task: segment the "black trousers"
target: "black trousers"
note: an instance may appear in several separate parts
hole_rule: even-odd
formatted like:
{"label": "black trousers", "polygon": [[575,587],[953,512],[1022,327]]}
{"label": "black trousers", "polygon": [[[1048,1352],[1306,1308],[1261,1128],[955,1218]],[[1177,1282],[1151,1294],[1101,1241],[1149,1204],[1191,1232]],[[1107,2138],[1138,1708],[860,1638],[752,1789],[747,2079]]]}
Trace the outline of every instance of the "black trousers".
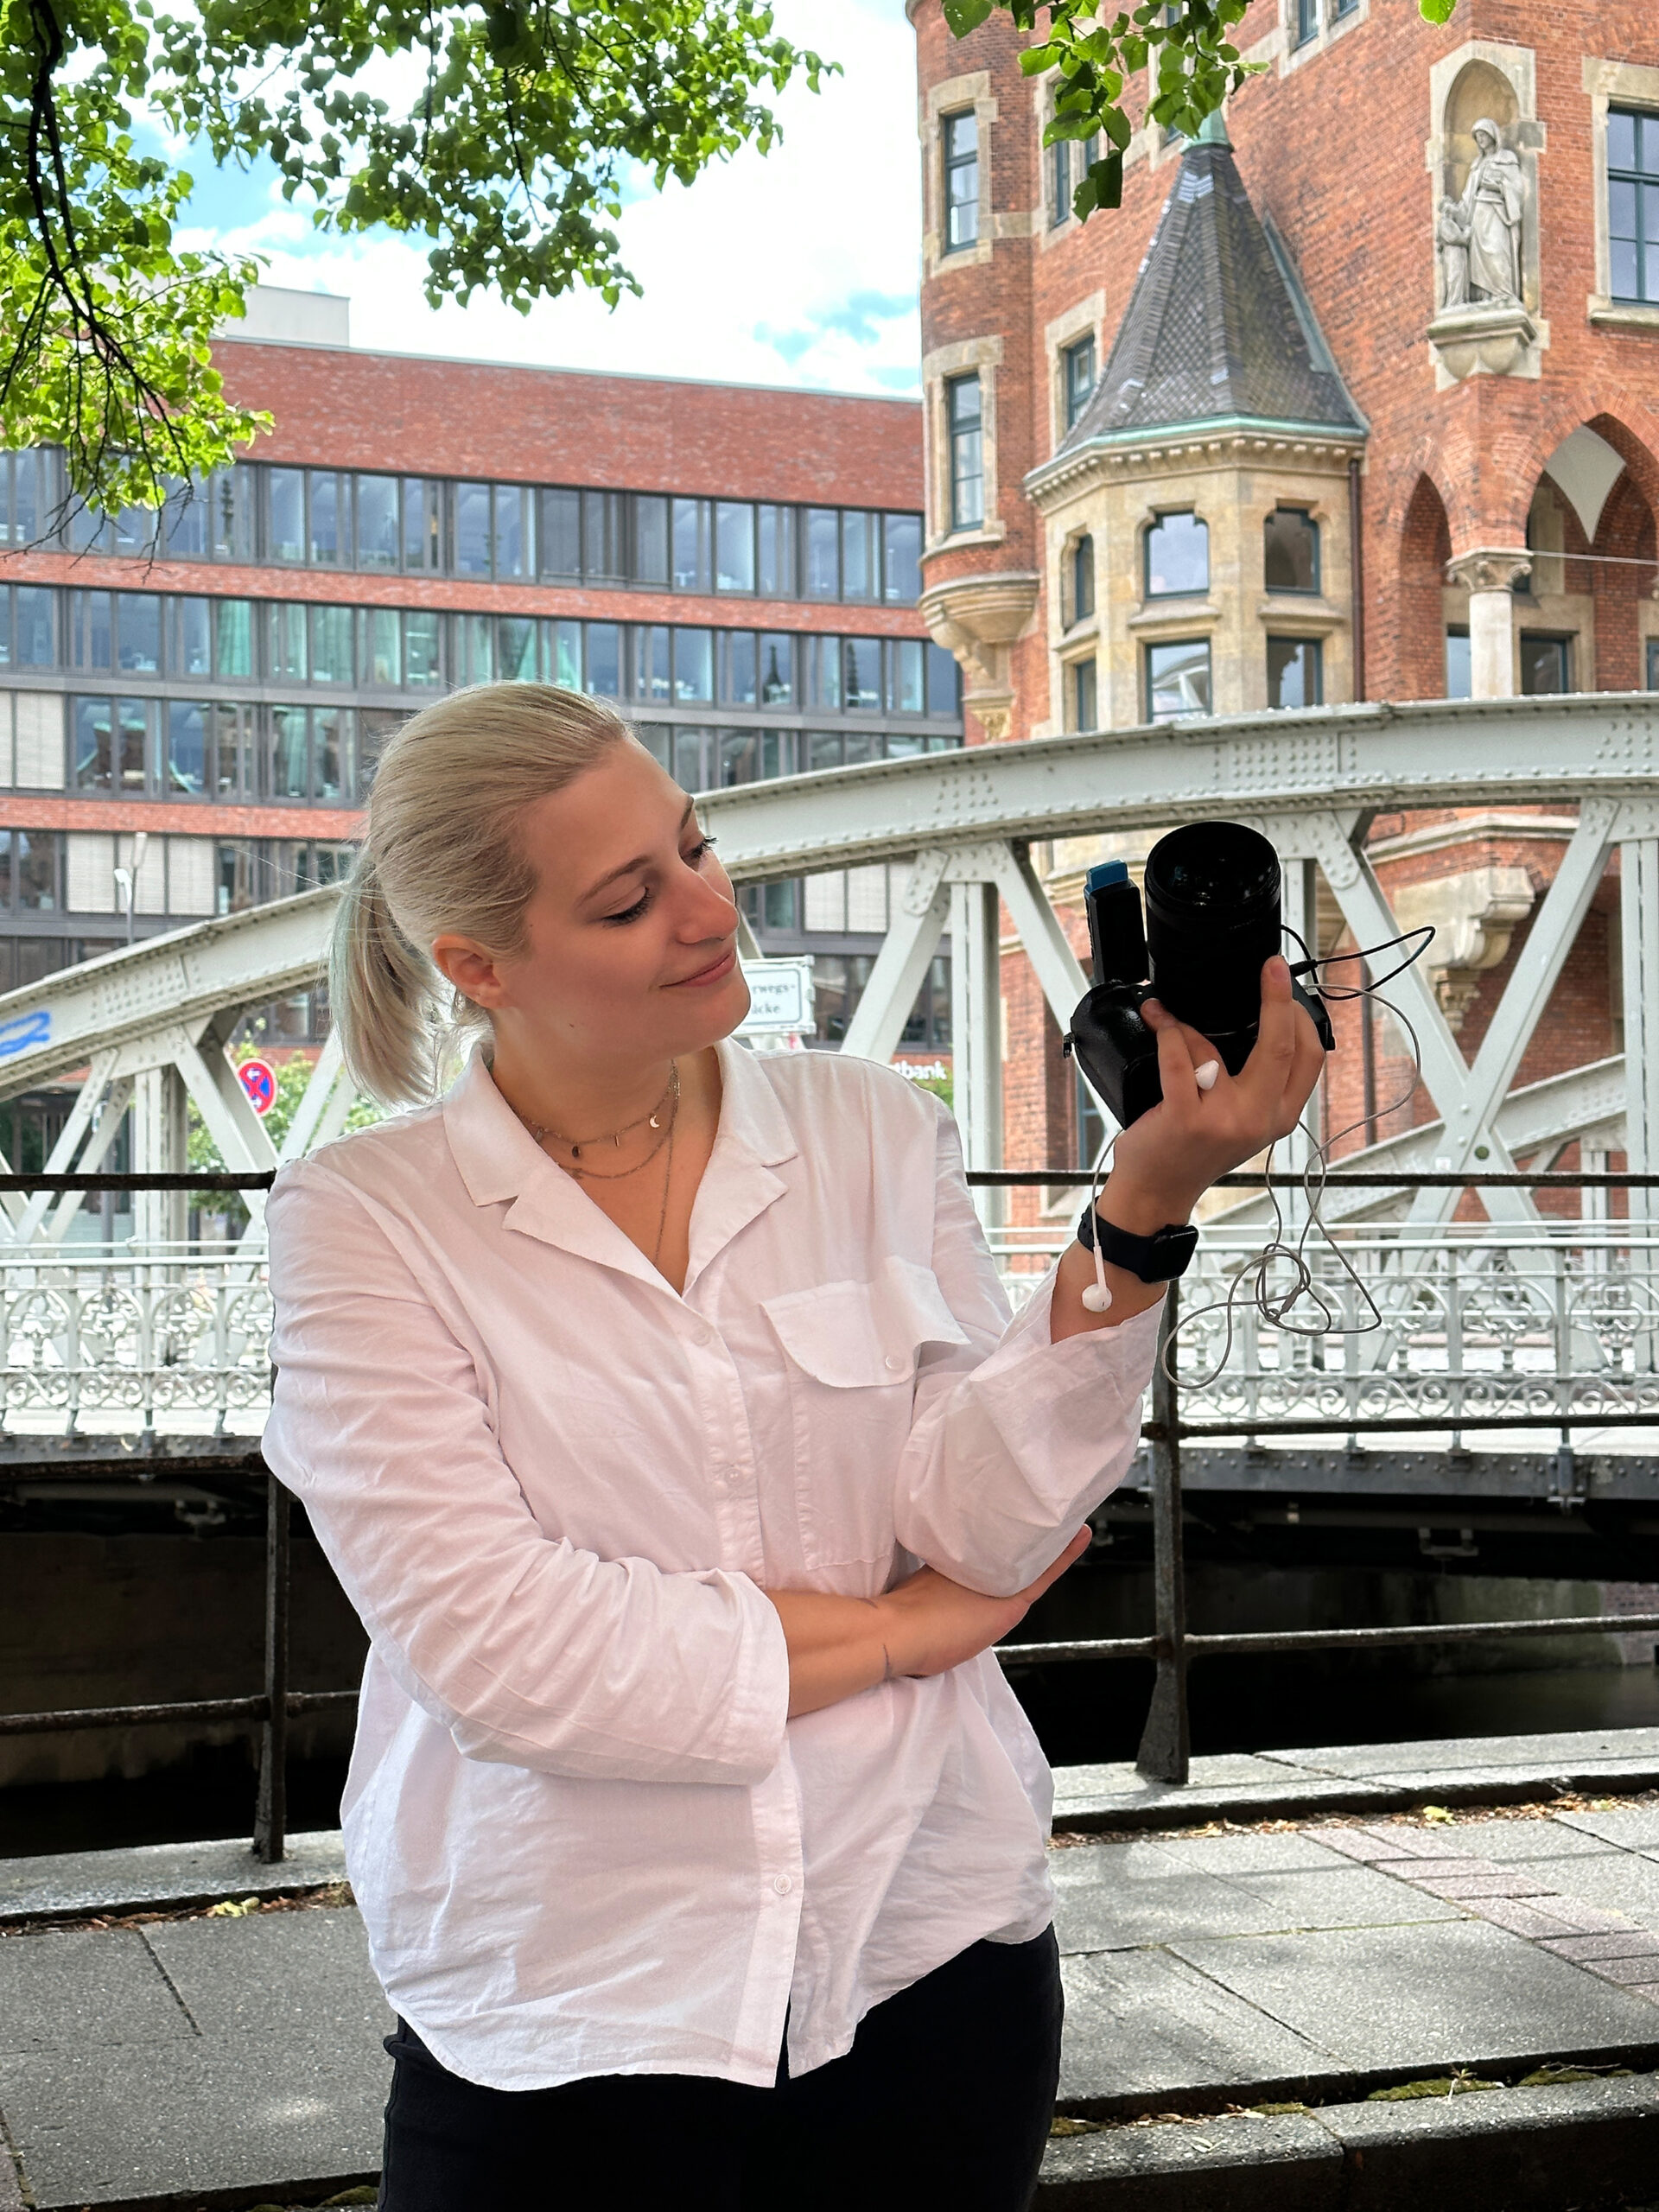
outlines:
{"label": "black trousers", "polygon": [[867,2014],[848,2055],[792,2080],[784,2058],[772,2089],[685,2075],[607,2075],[524,2093],[468,2084],[442,2067],[404,2022],[385,2044],[395,2062],[379,2202],[386,2212],[475,2212],[495,2204],[524,2212],[1026,2212],[1035,2186],[1057,2084],[1062,2010],[1057,1948],[1052,1929],[1020,1946],[980,1942]]}

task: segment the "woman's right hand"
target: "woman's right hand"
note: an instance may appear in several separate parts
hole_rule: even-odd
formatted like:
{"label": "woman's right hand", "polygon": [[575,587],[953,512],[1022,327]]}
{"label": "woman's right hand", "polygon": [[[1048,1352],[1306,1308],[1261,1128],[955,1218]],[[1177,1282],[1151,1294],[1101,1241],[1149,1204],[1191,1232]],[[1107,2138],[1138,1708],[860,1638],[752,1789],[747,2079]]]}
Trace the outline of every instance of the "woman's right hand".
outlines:
{"label": "woman's right hand", "polygon": [[926,1567],[876,1601],[892,1625],[886,1646],[891,1671],[893,1675],[927,1676],[947,1671],[989,1647],[1012,1630],[1030,1608],[1088,1548],[1091,1531],[1084,1526],[1047,1570],[1026,1588],[1007,1598],[987,1598]]}
{"label": "woman's right hand", "polygon": [[1085,1526],[1045,1573],[1027,1587],[1007,1598],[985,1597],[926,1567],[879,1599],[867,1599],[798,1591],[767,1592],[784,1627],[790,1666],[790,1718],[822,1709],[892,1678],[938,1675],[971,1658],[1007,1634],[1087,1547],[1090,1533]]}

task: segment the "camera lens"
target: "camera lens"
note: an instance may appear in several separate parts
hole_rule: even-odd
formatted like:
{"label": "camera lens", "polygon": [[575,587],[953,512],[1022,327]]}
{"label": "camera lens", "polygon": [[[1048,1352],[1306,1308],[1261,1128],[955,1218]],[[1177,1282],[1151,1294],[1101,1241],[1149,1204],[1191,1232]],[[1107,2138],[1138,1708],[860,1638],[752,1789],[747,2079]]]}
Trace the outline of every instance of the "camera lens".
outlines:
{"label": "camera lens", "polygon": [[1243,825],[1213,821],[1188,825],[1160,839],[1148,856],[1145,874],[1147,944],[1153,987],[1166,1007],[1207,1035],[1218,1036],[1250,1027],[1259,1014],[1261,967],[1281,949],[1281,872],[1277,856],[1268,840]]}

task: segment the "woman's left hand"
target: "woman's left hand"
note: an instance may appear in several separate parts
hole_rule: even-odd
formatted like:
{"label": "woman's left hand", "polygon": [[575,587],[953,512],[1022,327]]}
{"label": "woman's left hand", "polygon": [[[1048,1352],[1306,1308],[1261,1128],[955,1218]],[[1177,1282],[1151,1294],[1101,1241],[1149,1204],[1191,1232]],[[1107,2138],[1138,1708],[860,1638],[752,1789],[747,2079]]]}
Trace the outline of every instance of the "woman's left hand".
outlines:
{"label": "woman's left hand", "polygon": [[[1183,1224],[1209,1185],[1295,1128],[1325,1058],[1311,1018],[1293,999],[1288,963],[1277,956],[1263,966],[1258,1039],[1241,1073],[1231,1077],[1208,1040],[1152,1000],[1141,1010],[1158,1039],[1161,1100],[1120,1135],[1113,1151],[1110,1172],[1096,1203],[1101,1217],[1133,1236],[1151,1236],[1165,1225]],[[1099,1315],[1081,1302],[1096,1280],[1094,1258],[1074,1243],[1061,1262],[1050,1319],[1053,1341],[1125,1320],[1162,1299],[1164,1285],[1148,1285],[1109,1263],[1103,1268],[1111,1304]]]}
{"label": "woman's left hand", "polygon": [[[1206,1039],[1151,1000],[1142,1012],[1158,1038],[1161,1101],[1119,1136],[1100,1203],[1107,1218],[1132,1233],[1147,1234],[1166,1223],[1184,1222],[1211,1183],[1294,1129],[1325,1058],[1311,1018],[1293,999],[1290,970],[1282,957],[1274,957],[1263,966],[1258,1038],[1242,1071],[1232,1077]],[[1200,1088],[1197,1073],[1207,1065],[1215,1071],[1210,1087]],[[1139,1218],[1128,1220],[1119,1209],[1131,1205]]]}

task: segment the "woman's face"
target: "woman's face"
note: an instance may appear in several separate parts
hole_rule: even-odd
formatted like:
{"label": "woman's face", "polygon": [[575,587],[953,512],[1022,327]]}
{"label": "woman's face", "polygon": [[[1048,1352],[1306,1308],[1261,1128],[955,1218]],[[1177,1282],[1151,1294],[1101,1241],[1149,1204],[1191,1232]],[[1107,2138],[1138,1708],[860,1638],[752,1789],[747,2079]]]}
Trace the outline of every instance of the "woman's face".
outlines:
{"label": "woman's face", "polygon": [[526,949],[516,958],[493,957],[471,939],[442,936],[432,947],[440,966],[467,995],[491,1011],[500,1045],[533,1052],[539,1047],[601,1060],[658,1059],[694,1052],[730,1033],[748,1010],[749,994],[736,958],[737,911],[730,883],[684,794],[642,746],[621,741],[563,790],[532,804],[518,832],[537,881],[524,912]]}

